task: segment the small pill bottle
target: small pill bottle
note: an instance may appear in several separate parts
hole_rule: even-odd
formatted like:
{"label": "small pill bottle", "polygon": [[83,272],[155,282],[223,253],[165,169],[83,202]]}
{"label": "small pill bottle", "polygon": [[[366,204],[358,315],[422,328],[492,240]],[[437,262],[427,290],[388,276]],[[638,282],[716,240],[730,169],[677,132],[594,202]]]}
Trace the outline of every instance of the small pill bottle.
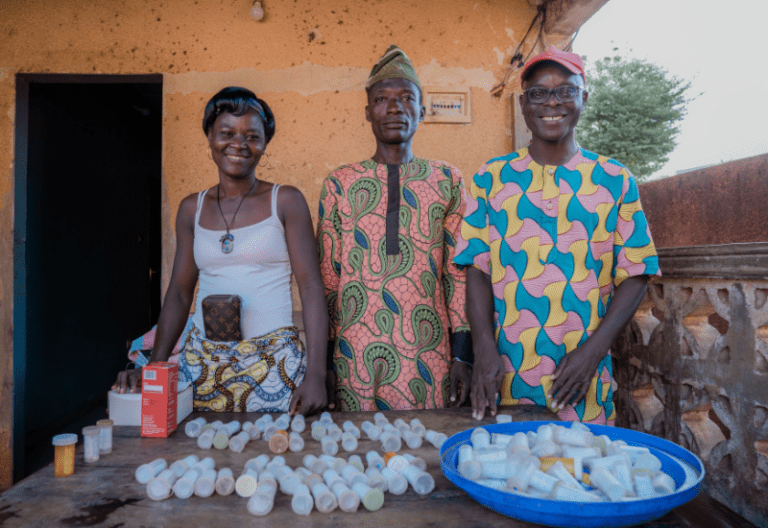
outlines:
{"label": "small pill bottle", "polygon": [[52,443],[55,447],[54,474],[57,477],[66,477],[74,474],[75,462],[75,448],[78,438],[77,434],[62,434],[53,437]]}
{"label": "small pill bottle", "polygon": [[99,443],[100,427],[96,426],[87,426],[82,429],[82,431],[84,442],[84,460],[87,464],[99,461]]}
{"label": "small pill bottle", "polygon": [[269,447],[272,452],[278,454],[283,453],[287,451],[289,446],[289,440],[288,433],[284,430],[277,430],[274,435],[270,438],[269,443]]}
{"label": "small pill bottle", "polygon": [[112,452],[113,436],[113,429],[114,421],[109,419],[97,420],[96,425],[100,428],[99,443],[99,454],[108,454]]}

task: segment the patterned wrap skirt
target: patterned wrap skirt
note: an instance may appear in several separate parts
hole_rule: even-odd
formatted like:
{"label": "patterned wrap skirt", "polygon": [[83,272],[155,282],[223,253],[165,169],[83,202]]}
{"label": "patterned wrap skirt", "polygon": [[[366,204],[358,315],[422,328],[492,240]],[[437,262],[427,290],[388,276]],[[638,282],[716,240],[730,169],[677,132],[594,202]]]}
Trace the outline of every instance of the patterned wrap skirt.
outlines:
{"label": "patterned wrap skirt", "polygon": [[180,378],[193,382],[194,411],[245,412],[287,412],[293,392],[303,379],[306,367],[306,355],[296,327],[283,327],[265,335],[241,341],[229,342],[208,341],[198,327],[194,326],[188,334],[181,351],[179,364]]}

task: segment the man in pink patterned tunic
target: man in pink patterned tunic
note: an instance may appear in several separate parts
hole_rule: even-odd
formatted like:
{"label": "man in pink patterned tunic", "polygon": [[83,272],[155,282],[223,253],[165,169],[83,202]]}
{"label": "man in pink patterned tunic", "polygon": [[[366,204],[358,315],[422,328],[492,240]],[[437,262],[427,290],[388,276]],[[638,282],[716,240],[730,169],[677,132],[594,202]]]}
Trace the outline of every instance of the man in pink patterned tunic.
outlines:
{"label": "man in pink patterned tunic", "polygon": [[443,407],[449,399],[457,405],[467,399],[471,374],[471,344],[465,312],[465,275],[450,263],[455,253],[455,243],[464,210],[462,173],[448,163],[414,157],[410,146],[418,125],[425,115],[418,78],[407,56],[397,46],[391,46],[374,67],[366,85],[368,101],[365,112],[376,140],[376,151],[371,159],[337,168],[325,179],[321,193],[318,245],[331,322],[329,336],[330,378],[336,378],[336,402],[344,410],[381,410]]}

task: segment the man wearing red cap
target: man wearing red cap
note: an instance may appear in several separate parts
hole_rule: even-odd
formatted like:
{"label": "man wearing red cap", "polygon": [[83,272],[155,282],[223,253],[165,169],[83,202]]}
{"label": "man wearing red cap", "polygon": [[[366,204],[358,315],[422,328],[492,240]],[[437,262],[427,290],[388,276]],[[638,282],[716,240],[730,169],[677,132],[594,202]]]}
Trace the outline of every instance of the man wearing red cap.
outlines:
{"label": "man wearing red cap", "polygon": [[612,425],[615,417],[612,395],[612,368],[609,347],[634,314],[645,293],[648,275],[660,275],[656,252],[640,202],[635,179],[621,163],[578,147],[574,131],[588,98],[581,56],[552,47],[528,61],[521,75],[523,92],[519,100],[532,140],[527,148],[489,161],[472,177],[454,263],[467,270],[467,309],[471,327],[475,357],[471,394],[474,416],[481,420],[488,405],[493,416],[500,395],[500,404],[545,404],[562,419]]}

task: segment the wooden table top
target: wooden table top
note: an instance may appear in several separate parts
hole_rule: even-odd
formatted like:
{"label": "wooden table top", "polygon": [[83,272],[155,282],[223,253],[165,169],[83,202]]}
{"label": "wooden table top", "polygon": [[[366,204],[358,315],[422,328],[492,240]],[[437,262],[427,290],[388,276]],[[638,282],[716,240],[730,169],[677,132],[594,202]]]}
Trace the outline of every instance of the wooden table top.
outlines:
{"label": "wooden table top", "polygon": [[[477,503],[445,477],[440,469],[439,451],[427,442],[418,450],[402,450],[424,458],[436,484],[434,491],[426,496],[419,496],[409,488],[405,494],[398,496],[386,493],[383,509],[370,513],[361,506],[355,514],[343,513],[338,509],[327,515],[314,510],[308,517],[294,514],[290,505],[290,498],[278,491],[273,511],[264,517],[253,517],[246,509],[247,500],[236,495],[202,498],[194,496],[185,500],[173,497],[159,502],[148,499],[145,486],[134,479],[137,466],[161,457],[170,463],[191,454],[214,457],[217,469],[230,466],[236,479],[247,460],[263,453],[271,454],[265,441],[251,441],[242,453],[216,449],[201,450],[195,440],[183,434],[183,425],[167,439],[140,438],[138,427],[114,427],[113,452],[92,464],[84,464],[82,440],[77,447],[75,474],[65,478],[54,478],[52,464],[31,475],[0,495],[0,527],[137,527],[248,526],[335,527],[410,526],[531,528],[536,525],[508,518]],[[701,492],[694,500],[672,511],[662,518],[643,526],[670,527],[743,528],[749,524]],[[468,408],[428,411],[393,411],[385,413],[389,420],[419,418],[426,427],[450,435],[477,426]],[[501,408],[500,412],[512,414],[514,420],[551,420],[554,416],[545,408],[525,405]],[[313,441],[308,430],[302,434],[307,444],[301,453],[284,453],[287,464],[296,468],[306,453],[321,454],[319,442]],[[255,420],[259,413],[193,413],[186,421],[202,415],[209,421]],[[349,418],[358,426],[365,420],[372,420],[373,412],[333,413],[334,421],[340,425]],[[364,460],[367,450],[381,450],[380,443],[367,440],[364,434],[356,451]],[[482,424],[496,422],[487,417]],[[339,456],[351,455],[340,450]]]}

